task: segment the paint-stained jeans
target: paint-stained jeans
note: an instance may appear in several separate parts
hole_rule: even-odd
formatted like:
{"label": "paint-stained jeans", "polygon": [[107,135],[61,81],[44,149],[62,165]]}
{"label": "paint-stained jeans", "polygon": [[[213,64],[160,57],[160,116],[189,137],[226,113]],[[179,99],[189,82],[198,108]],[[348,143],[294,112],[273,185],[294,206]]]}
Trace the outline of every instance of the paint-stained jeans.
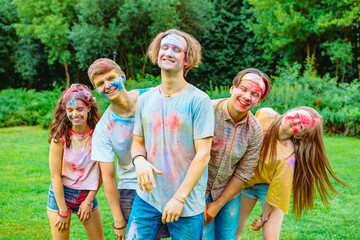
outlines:
{"label": "paint-stained jeans", "polygon": [[[236,230],[238,225],[240,213],[241,195],[225,204],[223,208],[219,211],[217,215],[212,221],[209,225],[204,228],[204,238],[202,239],[209,240],[231,240],[235,239],[236,234]],[[210,194],[206,200],[206,204],[207,204],[213,201]]]}
{"label": "paint-stained jeans", "polygon": [[[141,239],[142,240],[151,240],[155,239],[162,225],[163,225],[161,220],[162,214],[158,210],[147,203],[143,200],[136,194],[129,220],[129,223],[127,227],[126,239],[129,240]],[[200,240],[202,239],[204,223],[204,214],[203,213],[190,217],[180,217],[178,221],[175,221],[167,224],[168,229],[172,240]]]}
{"label": "paint-stained jeans", "polygon": [[[136,196],[136,190],[128,189],[119,189],[119,197],[121,210],[125,220],[128,223],[134,200]],[[167,238],[171,236],[170,235],[166,225],[163,225],[160,229],[158,234],[156,238],[157,239]]]}

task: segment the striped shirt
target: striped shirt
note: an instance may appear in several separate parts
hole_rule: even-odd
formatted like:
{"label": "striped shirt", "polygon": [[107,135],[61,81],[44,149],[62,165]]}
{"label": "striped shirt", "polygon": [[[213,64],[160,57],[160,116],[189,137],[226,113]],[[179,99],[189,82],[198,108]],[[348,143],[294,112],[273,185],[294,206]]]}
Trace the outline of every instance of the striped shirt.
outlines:
{"label": "striped shirt", "polygon": [[[217,200],[233,176],[237,177],[246,183],[248,181],[254,176],[254,170],[258,164],[260,152],[262,146],[263,136],[263,131],[259,122],[250,111],[239,123],[235,124],[228,112],[227,107],[228,99],[220,99],[212,101],[214,107],[215,117],[215,130],[212,144],[210,161],[208,167],[208,180],[206,194],[206,198],[210,192],[213,201]],[[233,199],[239,195],[238,193],[231,199]]]}

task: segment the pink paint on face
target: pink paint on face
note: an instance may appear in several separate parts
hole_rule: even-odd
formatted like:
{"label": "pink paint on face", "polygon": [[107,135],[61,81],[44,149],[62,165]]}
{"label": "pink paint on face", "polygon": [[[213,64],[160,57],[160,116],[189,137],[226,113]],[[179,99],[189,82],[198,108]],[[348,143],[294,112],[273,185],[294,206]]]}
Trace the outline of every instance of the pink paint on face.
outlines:
{"label": "pink paint on face", "polygon": [[85,102],[79,99],[72,98],[72,99],[67,102],[66,105],[66,112],[67,116],[71,123],[75,126],[81,126],[82,124],[86,124],[87,119],[87,115],[90,110],[90,107],[85,104]]}
{"label": "pink paint on face", "polygon": [[308,128],[312,127],[315,121],[315,119],[311,114],[306,111],[302,109],[294,109],[296,110],[291,110],[286,113],[282,120],[281,124],[281,128],[283,129],[287,129],[289,132],[294,134],[294,136],[299,136],[303,134]]}
{"label": "pink paint on face", "polygon": [[187,48],[187,44],[186,40],[182,37],[174,34],[169,34],[162,39],[158,56],[158,65],[162,70],[167,71],[173,71],[177,72],[183,69],[184,67],[187,63],[185,57]]}
{"label": "pink paint on face", "polygon": [[256,106],[257,106],[261,98],[262,91],[259,85],[247,79],[259,78],[260,77],[254,74],[246,74],[242,79],[238,87],[234,87],[234,85],[230,90],[231,94],[230,103],[230,107],[237,112],[242,113],[247,112],[254,108]]}

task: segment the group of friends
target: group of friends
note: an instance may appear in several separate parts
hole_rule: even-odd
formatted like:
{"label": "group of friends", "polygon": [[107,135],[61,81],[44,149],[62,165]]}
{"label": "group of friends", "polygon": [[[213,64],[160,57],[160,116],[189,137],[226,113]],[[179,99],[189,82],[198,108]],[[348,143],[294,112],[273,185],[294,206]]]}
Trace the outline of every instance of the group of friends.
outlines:
{"label": "group of friends", "polygon": [[49,137],[50,149],[49,157],[51,176],[47,207],[53,239],[69,239],[71,214],[76,213],[85,228],[89,239],[105,239],[98,201],[95,197],[102,183],[113,218],[113,229],[117,239],[158,239],[167,238],[183,240],[241,239],[241,234],[258,199],[262,205],[262,214],[250,224],[253,231],[262,229],[263,239],[279,239],[283,217],[289,212],[290,197],[293,192],[293,212],[298,219],[304,211],[313,208],[314,197],[317,192],[323,202],[328,203],[329,192],[337,193],[329,179],[328,173],[340,184],[347,185],[337,178],[331,168],[323,144],[323,119],[315,109],[308,107],[296,107],[281,115],[270,108],[262,108],[253,115],[250,111],[270,94],[270,78],[259,69],[251,68],[240,71],[235,77],[230,89],[231,97],[224,99],[210,100],[209,96],[186,81],[185,77],[189,70],[198,66],[201,60],[201,46],[193,36],[180,30],[172,29],[156,35],[147,52],[151,61],[161,69],[161,84],[153,88],[127,91],[124,85],[126,78],[124,73],[114,61],[106,58],[99,58],[89,66],[88,75],[95,90],[109,101],[110,105],[100,118],[95,99],[86,85],[74,84],[63,93],[56,106],[54,119],[51,124]]}

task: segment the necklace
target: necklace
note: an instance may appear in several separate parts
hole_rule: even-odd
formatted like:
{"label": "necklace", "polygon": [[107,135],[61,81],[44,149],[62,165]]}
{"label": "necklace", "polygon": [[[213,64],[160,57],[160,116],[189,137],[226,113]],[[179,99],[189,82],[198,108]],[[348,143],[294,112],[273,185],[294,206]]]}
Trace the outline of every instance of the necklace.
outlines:
{"label": "necklace", "polygon": [[171,95],[179,91],[185,87],[185,85],[186,87],[188,83],[186,82],[182,87],[170,93],[166,93],[162,86],[162,84],[160,85],[161,93],[162,91],[165,95],[165,97],[171,97]]}

